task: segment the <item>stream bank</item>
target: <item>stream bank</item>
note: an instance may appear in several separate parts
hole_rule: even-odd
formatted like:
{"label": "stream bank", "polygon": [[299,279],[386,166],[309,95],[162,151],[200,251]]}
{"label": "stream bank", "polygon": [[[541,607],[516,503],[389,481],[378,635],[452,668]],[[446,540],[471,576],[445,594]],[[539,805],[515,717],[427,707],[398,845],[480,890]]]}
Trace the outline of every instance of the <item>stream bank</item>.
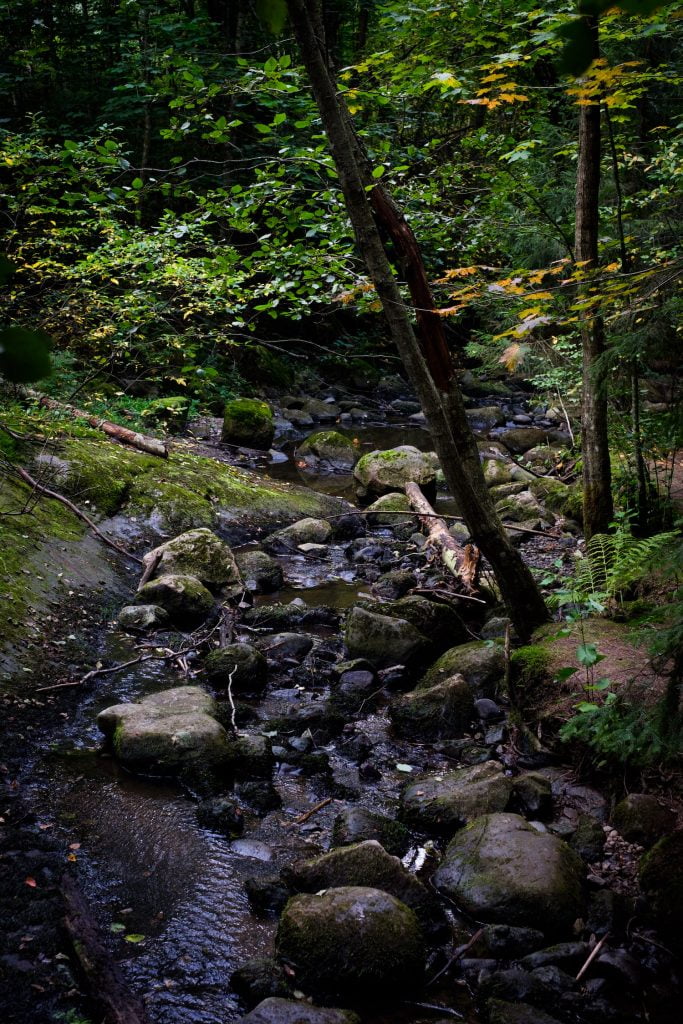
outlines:
{"label": "stream bank", "polygon": [[[456,613],[442,645],[447,651],[473,641],[481,655],[460,672],[471,676],[479,707],[460,736],[399,735],[396,713],[422,672],[395,670],[390,651],[343,668],[341,621],[350,605],[371,616],[391,609],[386,584],[420,590],[447,587],[438,568],[426,561],[418,535],[399,524],[361,527],[357,538],[331,537],[331,542],[274,556],[283,569],[284,586],[244,609],[235,637],[261,649],[268,662],[267,692],[238,702],[238,729],[266,733],[273,752],[267,778],[237,779],[233,797],[241,812],[242,835],[232,839],[196,820],[196,801],[208,794],[167,781],[133,777],[102,752],[95,717],[105,707],[207,679],[199,659],[188,658],[186,666],[155,661],[40,697],[14,696],[17,724],[7,746],[15,751],[9,774],[24,808],[14,819],[51,875],[25,875],[54,887],[60,862],[72,865],[131,986],[145,998],[150,1021],[208,1024],[238,1020],[257,994],[291,995],[291,987],[271,963],[261,967],[259,986],[244,980],[239,995],[230,976],[250,959],[271,957],[278,913],[291,889],[292,866],[328,850],[341,839],[380,839],[427,881],[461,817],[434,828],[424,812],[402,810],[403,824],[396,822],[399,794],[416,779],[437,785],[452,771],[471,771],[489,764],[494,787],[484,785],[467,815],[521,812],[539,823],[537,834],[571,839],[581,827],[591,833],[594,846],[576,854],[591,865],[583,930],[575,935],[572,921],[559,937],[575,948],[549,952],[540,919],[528,935],[502,938],[491,929],[427,995],[416,990],[404,1005],[359,1007],[365,1024],[402,1020],[409,1024],[448,1019],[461,1012],[469,1021],[522,1019],[504,1005],[535,1007],[528,1020],[560,1012],[560,1020],[644,1020],[634,992],[646,998],[649,1020],[673,1020],[672,962],[646,936],[640,946],[620,931],[639,899],[633,868],[638,855],[607,822],[611,810],[605,796],[578,782],[553,756],[516,746],[513,724],[507,721],[497,640],[502,625],[465,602],[451,601]],[[242,484],[264,495],[257,514],[236,508],[213,482],[224,470],[185,451],[182,483],[155,463],[148,472],[178,488],[198,466],[187,493],[198,492],[212,515],[207,523],[188,500],[137,499],[135,518],[145,511],[142,525],[127,514],[125,500],[103,525],[141,552],[151,546],[150,525],[173,535],[190,527],[209,526],[244,551],[253,548],[276,526],[311,514],[337,516],[348,509],[337,500],[243,474]],[[118,630],[114,615],[135,589],[138,572],[106,556],[112,574],[103,586],[89,635],[80,629],[93,588],[75,590],[71,626],[63,607],[44,671],[49,686],[92,669],[134,659],[142,638]],[[442,910],[450,924],[430,943],[429,976],[434,977],[477,929],[447,898]],[[549,537],[527,540],[528,557],[546,568],[560,557],[569,568],[575,533],[544,523]],[[614,952],[585,986],[571,984],[571,970],[589,955],[585,939],[608,930],[619,936]],[[73,986],[55,941],[46,971],[57,997],[37,995],[51,1021]],[[261,471],[269,477],[300,472],[293,464],[269,458]],[[165,631],[152,642],[180,650],[187,636]],[[227,454],[210,435],[200,443],[205,454]],[[42,1019],[14,1005],[7,1020]],[[440,652],[438,643],[419,656],[423,668]],[[4,965],[8,978],[21,978],[23,969],[11,961]],[[406,440],[400,424],[387,426],[387,438]],[[247,465],[265,462],[264,456],[237,452]],[[23,972],[35,971],[36,960],[25,954]],[[527,789],[509,780],[538,776]],[[366,445],[388,447],[375,432]],[[465,776],[469,798],[476,787],[474,777]],[[308,820],[296,819],[329,800]],[[40,850],[45,832],[58,837]],[[17,878],[23,896],[35,889]],[[16,928],[13,938],[31,948]],[[361,424],[351,434],[363,439]]]}

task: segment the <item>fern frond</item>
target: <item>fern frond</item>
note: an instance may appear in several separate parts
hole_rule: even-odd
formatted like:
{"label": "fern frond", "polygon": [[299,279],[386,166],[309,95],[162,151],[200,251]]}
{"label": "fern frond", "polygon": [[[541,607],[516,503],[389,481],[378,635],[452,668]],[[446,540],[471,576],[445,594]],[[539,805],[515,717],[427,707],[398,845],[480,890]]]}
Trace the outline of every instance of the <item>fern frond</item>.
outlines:
{"label": "fern frond", "polygon": [[611,535],[596,534],[588,542],[584,559],[577,565],[573,581],[577,599],[582,600],[597,592],[613,597],[634,583],[650,574],[665,558],[672,546],[681,542],[680,534],[675,530],[646,538],[635,538],[625,531],[620,530]]}

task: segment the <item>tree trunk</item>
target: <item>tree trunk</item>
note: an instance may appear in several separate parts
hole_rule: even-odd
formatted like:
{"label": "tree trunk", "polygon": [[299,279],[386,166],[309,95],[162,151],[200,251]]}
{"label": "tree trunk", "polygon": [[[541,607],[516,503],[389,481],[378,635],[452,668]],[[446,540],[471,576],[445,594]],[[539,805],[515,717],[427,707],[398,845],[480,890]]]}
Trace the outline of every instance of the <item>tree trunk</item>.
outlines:
{"label": "tree trunk", "polygon": [[[608,530],[613,514],[607,413],[606,372],[600,360],[605,350],[605,336],[603,318],[587,312],[583,314],[581,329],[583,364],[582,377],[582,431],[584,530],[587,538]],[[579,144],[576,186],[575,258],[586,270],[597,268],[598,248],[601,137],[599,99],[579,107]],[[599,57],[599,20],[590,14],[587,18],[593,35],[593,59]]]}
{"label": "tree trunk", "polygon": [[[438,321],[430,291],[424,307],[430,314],[419,345],[404,300],[395,278],[368,200],[367,162],[351,126],[350,117],[328,68],[319,9],[304,0],[288,0],[288,9],[336,167],[356,241],[383,308],[389,330],[425,413],[436,451],[449,486],[457,501],[473,538],[494,569],[505,603],[519,635],[524,638],[549,616],[529,569],[511,544],[494,510],[483,476],[477,447],[467,421],[461,394],[455,384],[452,365],[433,326]],[[413,289],[427,282],[416,240],[406,222],[392,205],[385,225],[392,225],[393,237],[411,271]],[[374,200],[381,207],[387,206],[384,192]]]}

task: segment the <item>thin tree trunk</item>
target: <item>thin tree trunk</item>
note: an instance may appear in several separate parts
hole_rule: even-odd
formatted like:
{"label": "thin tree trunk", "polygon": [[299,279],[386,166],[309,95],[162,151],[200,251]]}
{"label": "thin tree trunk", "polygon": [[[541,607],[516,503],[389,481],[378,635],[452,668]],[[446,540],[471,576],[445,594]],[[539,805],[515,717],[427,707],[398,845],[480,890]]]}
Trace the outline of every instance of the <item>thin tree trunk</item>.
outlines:
{"label": "thin tree trunk", "polygon": [[[606,371],[601,358],[605,350],[605,336],[603,318],[587,312],[583,315],[581,329],[583,362],[582,379],[582,431],[584,530],[587,538],[596,533],[606,532],[613,516],[610,457],[609,453],[606,386]],[[575,256],[586,271],[597,267],[598,248],[601,138],[599,99],[579,107],[579,143],[576,190]],[[593,35],[593,58],[599,57],[599,20],[590,14],[587,18]]]}
{"label": "thin tree trunk", "polygon": [[[431,297],[424,296],[429,322],[419,345],[404,300],[395,278],[368,200],[366,161],[351,127],[350,118],[327,65],[319,9],[304,0],[288,0],[288,9],[333,157],[357,243],[383,308],[389,330],[420,401],[449,487],[458,501],[472,537],[492,565],[510,615],[520,636],[526,637],[549,616],[532,575],[517,551],[513,548],[495,512],[483,476],[478,450],[466,417],[461,396],[453,378],[453,370],[433,325],[438,320]],[[413,288],[427,281],[416,241],[403,218],[394,224],[392,213],[387,222],[393,225],[401,254],[414,275]]]}
{"label": "thin tree trunk", "polygon": [[163,441],[138,433],[118,424],[113,423],[78,408],[43,395],[30,389],[26,389],[26,396],[38,400],[40,405],[49,409],[68,413],[71,417],[84,420],[93,428],[101,431],[116,440],[143,452],[163,458],[168,458],[168,450]]}

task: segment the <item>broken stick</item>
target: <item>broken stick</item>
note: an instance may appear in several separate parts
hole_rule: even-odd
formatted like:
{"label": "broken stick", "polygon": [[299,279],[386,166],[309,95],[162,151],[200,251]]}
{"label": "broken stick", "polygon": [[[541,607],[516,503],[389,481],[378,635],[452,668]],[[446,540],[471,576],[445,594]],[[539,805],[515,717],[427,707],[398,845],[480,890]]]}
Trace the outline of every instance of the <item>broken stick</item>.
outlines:
{"label": "broken stick", "polygon": [[405,493],[428,534],[428,542],[439,551],[444,565],[461,580],[467,591],[475,590],[480,558],[479,550],[471,543],[461,547],[449,532],[445,521],[439,517],[427,500],[419,485],[411,480],[405,484]]}

